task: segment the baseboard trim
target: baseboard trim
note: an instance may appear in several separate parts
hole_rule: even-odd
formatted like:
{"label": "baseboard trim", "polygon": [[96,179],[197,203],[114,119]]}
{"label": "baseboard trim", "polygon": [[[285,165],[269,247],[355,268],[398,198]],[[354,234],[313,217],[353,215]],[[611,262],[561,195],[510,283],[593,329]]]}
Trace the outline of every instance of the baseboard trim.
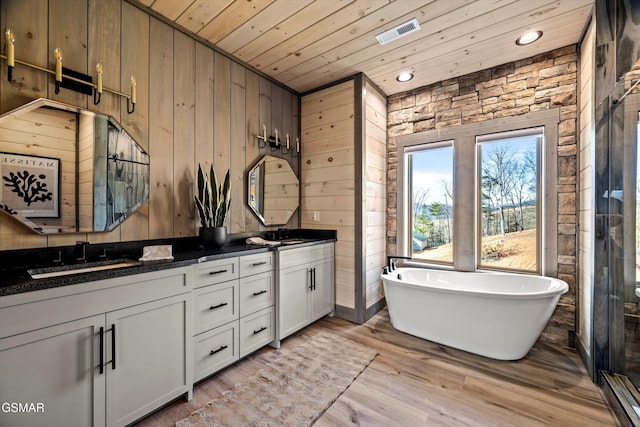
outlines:
{"label": "baseboard trim", "polygon": [[335,317],[336,317],[349,321],[353,323],[358,323],[357,320],[357,313],[355,309],[342,306],[336,304],[335,309]]}
{"label": "baseboard trim", "polygon": [[365,323],[386,306],[386,298],[382,297],[381,299],[377,301],[366,309],[365,314],[364,322],[362,323]]}
{"label": "baseboard trim", "polygon": [[582,341],[578,338],[576,341],[576,349],[590,377],[595,384],[599,380],[594,375],[593,362],[589,354],[586,349],[583,345]]}

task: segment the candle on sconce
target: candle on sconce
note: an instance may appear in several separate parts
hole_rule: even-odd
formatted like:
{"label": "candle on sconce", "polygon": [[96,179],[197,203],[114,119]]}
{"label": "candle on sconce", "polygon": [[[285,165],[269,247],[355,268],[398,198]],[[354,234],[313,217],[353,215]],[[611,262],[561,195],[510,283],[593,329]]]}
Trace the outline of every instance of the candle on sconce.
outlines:
{"label": "candle on sconce", "polygon": [[136,80],[134,76],[131,76],[131,101],[134,105],[136,102]]}
{"label": "candle on sconce", "polygon": [[264,124],[262,125],[263,133],[263,139],[266,143],[267,139],[267,132],[266,125]]}
{"label": "candle on sconce", "polygon": [[274,131],[275,133],[275,142],[276,146],[279,146],[278,129],[276,127]]}
{"label": "candle on sconce", "polygon": [[96,87],[97,93],[101,94],[103,90],[103,66],[100,62],[96,64],[97,78],[97,89]]}
{"label": "candle on sconce", "polygon": [[296,152],[300,153],[300,146],[299,139],[300,138],[296,137]]}
{"label": "candle on sconce", "polygon": [[7,60],[7,66],[11,67],[15,67],[15,48],[14,44],[15,40],[14,32],[10,29],[6,29],[6,40],[7,46],[6,44]]}
{"label": "candle on sconce", "polygon": [[58,48],[54,49],[54,54],[56,59],[55,74],[55,78],[57,82],[61,82],[62,80],[62,51]]}
{"label": "candle on sconce", "polygon": [[290,149],[290,137],[288,133],[286,135],[286,148],[289,149]]}

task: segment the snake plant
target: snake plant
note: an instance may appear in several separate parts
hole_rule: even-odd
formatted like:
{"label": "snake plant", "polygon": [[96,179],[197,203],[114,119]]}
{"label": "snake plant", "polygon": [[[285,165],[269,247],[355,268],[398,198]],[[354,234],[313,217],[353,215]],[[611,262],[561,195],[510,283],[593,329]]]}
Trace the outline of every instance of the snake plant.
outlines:
{"label": "snake plant", "polygon": [[202,227],[210,228],[223,226],[230,207],[230,175],[228,169],[223,183],[218,184],[213,166],[211,166],[208,174],[203,172],[201,164],[198,168],[197,184],[198,192],[194,197],[197,209],[199,214]]}

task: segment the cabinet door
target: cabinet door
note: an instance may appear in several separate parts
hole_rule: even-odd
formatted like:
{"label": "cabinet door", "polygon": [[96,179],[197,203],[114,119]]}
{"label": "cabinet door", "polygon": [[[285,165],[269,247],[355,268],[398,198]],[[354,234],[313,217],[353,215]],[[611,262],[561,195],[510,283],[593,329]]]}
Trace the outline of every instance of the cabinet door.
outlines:
{"label": "cabinet door", "polygon": [[105,375],[99,373],[100,355],[100,327],[104,325],[104,315],[100,315],[5,338],[0,341],[0,403],[28,403],[28,412],[1,411],[0,416],[0,426],[105,426]]}
{"label": "cabinet door", "polygon": [[289,268],[281,271],[279,279],[279,306],[278,339],[282,339],[301,328],[305,326],[309,323],[309,270],[307,265]]}
{"label": "cabinet door", "polygon": [[127,425],[191,389],[193,374],[191,346],[187,344],[187,340],[192,340],[190,324],[187,320],[187,314],[191,315],[189,298],[184,294],[132,307],[106,314],[107,328],[112,329],[115,325],[115,349],[111,345],[111,336],[107,340],[107,362],[115,356],[115,364],[107,363],[107,426]]}
{"label": "cabinet door", "polygon": [[334,310],[334,281],[335,283],[333,259],[325,259],[320,262],[313,265],[314,272],[314,288],[311,294],[311,321],[315,321],[321,317],[328,314]]}

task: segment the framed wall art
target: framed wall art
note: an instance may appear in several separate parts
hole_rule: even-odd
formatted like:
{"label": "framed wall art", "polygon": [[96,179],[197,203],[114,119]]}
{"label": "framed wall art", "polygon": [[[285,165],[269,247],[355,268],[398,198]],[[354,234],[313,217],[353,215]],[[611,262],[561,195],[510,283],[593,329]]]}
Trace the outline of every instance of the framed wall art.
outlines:
{"label": "framed wall art", "polygon": [[28,217],[34,217],[55,218],[59,217],[60,179],[60,159],[12,153],[0,153],[0,206],[7,212]]}

